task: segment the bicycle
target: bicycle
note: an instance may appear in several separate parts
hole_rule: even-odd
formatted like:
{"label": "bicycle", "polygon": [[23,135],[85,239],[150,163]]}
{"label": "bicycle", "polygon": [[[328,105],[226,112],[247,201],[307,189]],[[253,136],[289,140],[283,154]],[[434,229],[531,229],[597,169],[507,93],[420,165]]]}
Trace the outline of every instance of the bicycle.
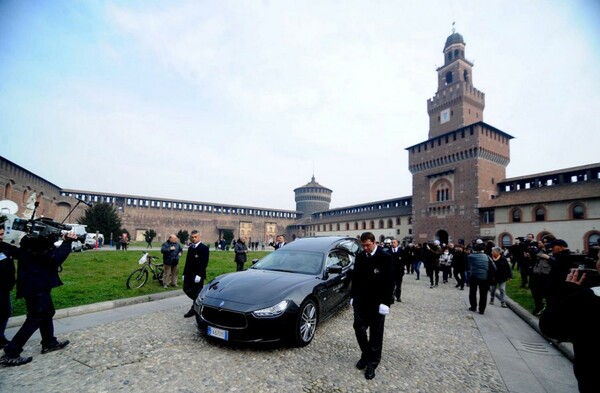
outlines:
{"label": "bicycle", "polygon": [[138,288],[144,286],[148,279],[150,272],[154,280],[158,280],[159,284],[163,285],[163,277],[164,267],[163,263],[158,264],[152,261],[159,259],[159,258],[146,253],[139,259],[139,264],[142,266],[131,273],[127,279],[126,283],[127,289]]}

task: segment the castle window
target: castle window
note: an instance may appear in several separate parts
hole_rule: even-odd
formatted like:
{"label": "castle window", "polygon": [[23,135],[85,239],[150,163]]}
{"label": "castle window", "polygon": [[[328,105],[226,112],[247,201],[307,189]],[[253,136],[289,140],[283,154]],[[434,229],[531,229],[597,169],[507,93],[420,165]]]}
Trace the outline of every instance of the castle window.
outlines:
{"label": "castle window", "polygon": [[392,219],[390,219],[389,218],[388,223],[387,227],[389,228],[392,228],[393,227],[393,223]]}
{"label": "castle window", "polygon": [[370,221],[370,229],[375,229],[375,223],[374,221]]}
{"label": "castle window", "polygon": [[495,219],[494,212],[494,210],[486,210],[482,211],[482,222],[485,224],[493,224]]}
{"label": "castle window", "polygon": [[469,81],[469,77],[468,72],[469,71],[465,70],[463,72],[463,78],[465,82],[468,82]]}
{"label": "castle window", "polygon": [[455,49],[454,52],[454,57],[457,58],[458,58],[459,54],[459,50],[457,49]]}
{"label": "castle window", "polygon": [[379,224],[378,228],[380,229],[384,229],[384,222],[383,220],[379,220],[379,221],[378,225]]}
{"label": "castle window", "polygon": [[513,224],[514,223],[522,222],[521,221],[521,213],[520,209],[517,208],[513,210],[511,216]]}
{"label": "castle window", "polygon": [[535,221],[539,222],[541,221],[545,221],[546,217],[546,212],[544,208],[542,207],[540,207],[535,210]]}
{"label": "castle window", "polygon": [[445,78],[446,84],[451,84],[453,80],[452,72],[450,70],[448,73],[447,71]]}
{"label": "castle window", "polygon": [[583,206],[579,204],[577,204],[573,206],[571,210],[573,220],[574,219],[584,219],[585,217],[585,210]]}

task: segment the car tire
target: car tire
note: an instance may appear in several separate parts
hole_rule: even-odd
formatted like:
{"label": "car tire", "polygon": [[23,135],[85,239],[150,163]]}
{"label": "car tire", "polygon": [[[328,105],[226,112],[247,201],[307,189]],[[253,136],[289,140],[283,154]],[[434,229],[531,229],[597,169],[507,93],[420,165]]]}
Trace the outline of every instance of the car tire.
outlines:
{"label": "car tire", "polygon": [[306,346],[311,342],[315,335],[318,323],[318,314],[316,305],[314,301],[310,299],[306,299],[302,304],[299,310],[295,328],[295,344],[300,347]]}

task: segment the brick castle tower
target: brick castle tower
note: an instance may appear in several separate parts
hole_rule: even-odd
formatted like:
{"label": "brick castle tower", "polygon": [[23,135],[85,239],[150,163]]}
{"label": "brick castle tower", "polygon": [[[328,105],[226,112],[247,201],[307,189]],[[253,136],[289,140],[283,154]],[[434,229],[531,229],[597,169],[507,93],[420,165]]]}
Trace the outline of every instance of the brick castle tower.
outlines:
{"label": "brick castle tower", "polygon": [[444,243],[461,241],[468,242],[481,236],[482,211],[497,194],[496,183],[505,179],[505,170],[510,160],[509,142],[512,136],[483,122],[483,112],[485,105],[485,95],[473,86],[472,63],[465,58],[465,43],[462,36],[454,31],[447,39],[444,48],[444,65],[438,68],[438,89],[433,98],[426,101],[430,122],[428,140],[407,148],[409,152],[409,169],[413,176],[413,236],[415,243],[437,239]]}

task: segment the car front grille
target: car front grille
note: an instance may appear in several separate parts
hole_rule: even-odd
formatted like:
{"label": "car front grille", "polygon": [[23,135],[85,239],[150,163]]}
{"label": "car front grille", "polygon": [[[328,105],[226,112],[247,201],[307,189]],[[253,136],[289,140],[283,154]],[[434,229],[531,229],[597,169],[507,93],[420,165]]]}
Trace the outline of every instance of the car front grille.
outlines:
{"label": "car front grille", "polygon": [[243,313],[235,312],[230,311],[204,305],[201,312],[201,317],[207,322],[214,325],[221,327],[230,328],[245,328],[247,325],[246,317]]}

